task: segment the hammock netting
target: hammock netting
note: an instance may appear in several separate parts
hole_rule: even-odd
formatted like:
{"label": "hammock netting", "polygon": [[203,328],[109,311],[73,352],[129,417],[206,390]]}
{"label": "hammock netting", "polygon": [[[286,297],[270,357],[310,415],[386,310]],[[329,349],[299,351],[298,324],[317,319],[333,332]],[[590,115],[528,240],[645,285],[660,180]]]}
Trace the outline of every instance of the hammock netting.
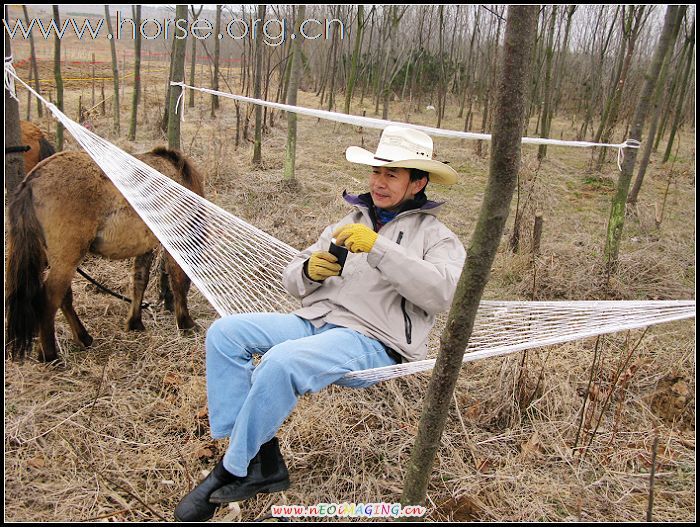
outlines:
{"label": "hammock netting", "polygon": [[[176,183],[69,118],[26,85],[50,110],[101,168],[221,316],[242,312],[265,311],[288,312],[298,307],[299,302],[284,291],[281,280],[282,271],[298,251]],[[464,358],[466,362],[618,331],[632,329],[695,316],[695,301],[570,301],[548,302],[482,301]],[[435,361],[431,359],[348,374],[346,378],[378,381],[431,369]]]}

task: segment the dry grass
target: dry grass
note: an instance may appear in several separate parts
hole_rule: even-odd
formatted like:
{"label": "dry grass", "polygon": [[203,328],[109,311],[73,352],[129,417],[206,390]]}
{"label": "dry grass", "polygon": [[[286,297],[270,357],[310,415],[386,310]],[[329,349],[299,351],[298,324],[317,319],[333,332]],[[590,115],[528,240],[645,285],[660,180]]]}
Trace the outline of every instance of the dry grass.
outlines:
{"label": "dry grass", "polygon": [[[621,334],[602,339],[593,387],[613,395],[593,435],[603,401],[596,403],[590,424],[579,433],[579,445],[589,445],[584,456],[573,448],[593,357],[594,339],[509,357],[473,363],[464,368],[429,486],[427,519],[434,521],[642,521],[646,514],[652,442],[659,437],[654,518],[661,521],[692,521],[695,515],[694,370],[694,325],[687,321],[651,328],[625,368],[626,383],[614,383],[616,369],[643,333]],[[31,361],[5,364],[5,519],[9,521],[171,521],[173,507],[225,450],[226,441],[212,441],[208,433],[202,333],[180,336],[171,316],[155,308],[143,318],[148,330],[140,335],[122,329],[128,306],[76,278],[74,282],[75,307],[96,340],[90,351],[73,347],[68,326],[59,315],[57,325],[64,364],[52,367]],[[657,230],[652,219],[654,203],[661,204],[669,168],[653,166],[642,191],[639,213],[627,218],[620,270],[607,284],[602,272],[602,246],[615,167],[611,164],[601,176],[588,173],[589,152],[550,148],[548,158],[538,169],[533,148],[526,148],[522,179],[534,182],[520,194],[525,207],[521,254],[506,251],[512,217],[485,296],[500,299],[694,298],[694,185],[692,137],[684,136],[662,225]],[[429,375],[420,374],[356,391],[335,386],[303,399],[278,433],[294,484],[287,492],[246,501],[242,509],[221,509],[215,520],[255,519],[268,515],[272,504],[398,501]],[[207,177],[208,198],[298,249],[311,244],[325,225],[346,214],[341,191],[363,192],[366,170],[344,162],[344,149],[351,144],[375,145],[377,133],[301,118],[296,187],[280,184],[286,129],[279,123],[263,140],[264,167],[252,168],[250,146],[234,147],[235,114],[231,103],[223,102],[218,118],[208,119],[208,97],[197,94],[197,109],[188,110],[183,128],[183,148]],[[488,158],[476,156],[472,143],[437,139],[438,158],[449,159],[463,177],[459,185],[448,189],[429,187],[431,198],[448,200],[444,221],[468,244],[486,182]],[[161,83],[146,92],[145,119],[133,144],[121,138],[114,142],[131,152],[161,143],[156,128]],[[91,260],[85,264],[92,275],[126,294],[129,277],[129,263]],[[533,210],[546,214],[541,256],[534,260],[528,249]],[[196,291],[189,296],[193,316],[204,329],[215,319],[215,312]],[[97,132],[110,137],[110,115],[94,119]],[[411,121],[434,124],[433,113],[412,114]],[[314,95],[302,92],[299,104],[317,106]],[[454,115],[443,126],[460,130],[462,121]],[[432,335],[432,348],[437,349],[443,316]],[[395,102],[391,112],[404,118],[406,107]],[[66,103],[77,107],[77,91],[70,91]],[[149,301],[158,297],[153,282],[146,293]]]}

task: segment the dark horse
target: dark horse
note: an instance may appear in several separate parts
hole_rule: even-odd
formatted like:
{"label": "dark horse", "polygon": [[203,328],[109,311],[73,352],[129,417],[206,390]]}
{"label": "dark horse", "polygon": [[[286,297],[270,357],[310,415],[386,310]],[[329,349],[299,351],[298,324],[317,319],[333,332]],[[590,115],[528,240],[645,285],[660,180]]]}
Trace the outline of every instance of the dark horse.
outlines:
{"label": "dark horse", "polygon": [[37,126],[30,122],[26,121],[20,121],[21,135],[21,140],[22,144],[29,148],[24,154],[25,173],[29,173],[40,161],[49,157],[55,153],[55,149]]}
{"label": "dark horse", "polygon": [[[112,259],[135,257],[131,306],[126,329],[144,329],[141,319],[141,305],[154,253],[158,240],[134,211],[122,195],[85,152],[62,152],[38,164],[19,186],[10,199],[7,234],[6,297],[7,329],[7,346],[12,358],[22,358],[31,349],[34,336],[39,333],[41,349],[38,357],[47,362],[57,359],[54,323],[56,312],[60,308],[69,322],[75,342],[89,347],[93,340],[79,319],[72,305],[71,281],[78,265],[88,252]],[[157,147],[154,151],[134,156],[199,195],[203,194],[202,178],[181,152]],[[166,262],[175,299],[175,312],[178,328],[193,329],[195,324],[188,312],[186,296],[191,282],[170,255],[166,255]]]}

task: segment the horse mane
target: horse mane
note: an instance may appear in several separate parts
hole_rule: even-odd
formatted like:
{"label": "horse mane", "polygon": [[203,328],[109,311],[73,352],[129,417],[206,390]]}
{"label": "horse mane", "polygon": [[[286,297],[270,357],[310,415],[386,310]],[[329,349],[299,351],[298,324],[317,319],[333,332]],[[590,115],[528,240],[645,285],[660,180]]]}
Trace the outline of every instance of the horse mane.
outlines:
{"label": "horse mane", "polygon": [[183,178],[188,184],[191,190],[199,195],[203,195],[203,178],[188,159],[179,151],[165,147],[155,147],[150,153],[167,160],[177,167],[178,171],[182,174]]}

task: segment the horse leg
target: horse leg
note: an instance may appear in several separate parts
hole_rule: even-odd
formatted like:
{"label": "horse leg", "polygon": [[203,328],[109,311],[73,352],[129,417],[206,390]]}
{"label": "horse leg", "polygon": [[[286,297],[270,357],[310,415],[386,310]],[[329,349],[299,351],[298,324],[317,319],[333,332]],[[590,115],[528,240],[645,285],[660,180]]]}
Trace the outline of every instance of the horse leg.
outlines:
{"label": "horse leg", "polygon": [[39,355],[39,360],[46,362],[52,362],[58,358],[55,334],[55,317],[59,308],[63,303],[70,286],[75,269],[75,267],[63,267],[59,270],[56,266],[50,269],[45,283],[46,299],[46,308],[39,322],[39,333],[41,348]]}
{"label": "horse leg", "polygon": [[166,257],[164,256],[161,260],[159,272],[160,288],[159,301],[162,301],[166,311],[173,312],[174,310],[174,305],[173,292],[170,284],[169,275],[167,269]]}
{"label": "horse leg", "polygon": [[68,289],[65,294],[61,306],[61,310],[66,318],[71,328],[75,342],[84,347],[88,347],[92,344],[93,340],[82,323],[74,309],[73,304],[73,300],[72,287],[69,285]]}
{"label": "horse leg", "polygon": [[178,328],[182,330],[194,329],[198,326],[190,316],[187,305],[187,296],[191,282],[189,278],[171,256],[166,251],[166,267],[170,278],[170,282],[173,292],[175,303],[175,313]]}
{"label": "horse leg", "polygon": [[126,330],[144,330],[145,328],[142,322],[142,310],[141,306],[145,290],[149,280],[150,269],[154,255],[154,251],[149,251],[135,258],[132,285],[132,298],[129,315],[126,325]]}

